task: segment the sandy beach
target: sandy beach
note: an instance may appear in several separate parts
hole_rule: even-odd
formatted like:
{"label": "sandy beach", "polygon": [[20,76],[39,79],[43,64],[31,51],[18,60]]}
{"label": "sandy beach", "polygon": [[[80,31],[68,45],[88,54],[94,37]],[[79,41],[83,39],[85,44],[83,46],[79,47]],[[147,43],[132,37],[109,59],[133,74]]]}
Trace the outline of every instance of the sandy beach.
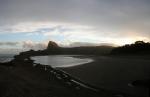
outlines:
{"label": "sandy beach", "polygon": [[95,91],[94,88],[86,87],[88,86],[81,83],[76,80],[71,76],[62,72],[63,71],[57,70],[48,65],[36,64],[29,58],[28,59],[24,58],[20,58],[20,55],[19,58],[16,58],[10,62],[4,63],[0,63],[0,97],[100,97],[98,96],[105,97],[112,97],[112,93],[110,92],[105,91],[101,90]]}
{"label": "sandy beach", "polygon": [[[0,97],[147,97],[149,91],[145,88],[130,87],[128,84],[136,80],[141,80],[150,78],[149,77],[149,71],[150,67],[149,65],[150,61],[146,58],[136,57],[124,57],[102,56],[76,56],[74,57],[82,58],[89,57],[87,58],[92,58],[94,61],[90,63],[64,68],[53,68],[50,66],[43,65],[37,64],[39,65],[32,65],[34,64],[32,60],[20,59],[16,59],[10,62],[6,63],[0,63]],[[63,71],[67,72],[66,75]]]}
{"label": "sandy beach", "polygon": [[83,97],[71,89],[66,87],[60,82],[55,78],[55,76],[50,73],[48,72],[50,71],[46,71],[41,68],[34,68],[33,69],[32,64],[22,63],[18,62],[20,63],[16,63],[15,66],[5,66],[1,64],[0,65],[0,97]]}
{"label": "sandy beach", "polygon": [[150,69],[150,61],[148,57],[132,56],[110,56],[92,56],[94,57],[90,57],[95,60],[94,62],[78,66],[71,67],[65,68],[60,68],[63,70],[80,79],[97,87],[104,88],[112,91],[116,91],[128,94],[135,96],[147,97],[148,95],[148,89],[146,88],[132,87],[128,84],[136,80],[142,80],[149,79]]}

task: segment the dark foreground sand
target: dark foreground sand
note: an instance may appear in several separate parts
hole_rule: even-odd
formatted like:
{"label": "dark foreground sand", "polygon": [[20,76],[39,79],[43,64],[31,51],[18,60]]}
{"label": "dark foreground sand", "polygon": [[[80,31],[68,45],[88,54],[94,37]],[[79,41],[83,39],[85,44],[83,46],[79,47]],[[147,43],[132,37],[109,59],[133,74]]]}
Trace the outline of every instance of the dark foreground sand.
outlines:
{"label": "dark foreground sand", "polygon": [[[118,57],[110,56],[100,56],[96,57],[91,57],[95,60],[94,62],[78,66],[71,67],[65,68],[60,68],[67,72],[80,79],[97,87],[104,88],[109,90],[121,92],[137,96],[146,97],[148,96],[148,89],[146,88],[136,87],[132,87],[128,85],[130,83],[136,80],[150,79],[150,62],[149,57],[129,56],[124,57],[122,56]],[[120,97],[119,95],[118,97]]]}
{"label": "dark foreground sand", "polygon": [[96,92],[93,86],[91,90],[91,88],[87,88],[84,84],[82,85],[76,84],[81,81],[76,81],[73,77],[68,75],[63,75],[66,74],[49,66],[41,65],[39,64],[35,66],[33,65],[33,61],[31,60],[27,60],[23,58],[20,59],[16,59],[11,62],[5,63],[0,63],[0,97],[119,97],[115,95],[117,94],[106,90],[100,89],[96,89]]}
{"label": "dark foreground sand", "polygon": [[63,79],[59,79],[60,77],[63,73],[49,66],[46,66],[38,64],[39,65],[34,66],[32,60],[29,60],[25,61],[24,59],[18,60],[19,59],[15,60],[11,61],[13,62],[4,63],[0,63],[0,97],[112,97],[111,94],[111,92],[106,92],[102,90],[101,92],[96,92],[83,87],[77,88],[76,90],[77,85],[76,84],[72,84],[70,83],[69,85],[65,83]]}
{"label": "dark foreground sand", "polygon": [[[150,61],[146,59],[142,60],[131,59],[125,58],[118,58],[99,56],[101,57],[91,57],[97,60],[92,63],[87,64],[68,68],[60,68],[67,72],[74,76],[74,77],[70,76],[69,81],[73,82],[72,78],[79,78],[84,83],[89,83],[100,88],[94,88],[99,90],[94,91],[85,87],[79,86],[79,87],[75,84],[70,85],[70,83],[68,83],[68,79],[64,76],[67,81],[61,80],[63,79],[59,77],[63,75],[62,71],[61,73],[52,72],[54,70],[59,72],[59,70],[54,69],[50,67],[49,69],[44,69],[46,68],[41,65],[33,66],[33,64],[32,60],[26,61],[24,59],[18,60],[18,59],[11,62],[2,64],[0,62],[0,97],[146,97],[146,89],[137,89],[132,87],[128,87],[127,84],[135,80],[140,79],[144,79],[149,78],[149,73],[150,67],[149,65]],[[84,84],[87,85],[89,84]]]}
{"label": "dark foreground sand", "polygon": [[49,73],[45,71],[40,69],[41,68],[33,68],[29,66],[25,66],[28,65],[33,65],[31,64],[16,64],[20,66],[4,66],[0,64],[0,97],[79,97],[77,96],[81,97],[83,96],[80,96],[76,93],[70,89],[66,87],[61,83],[57,80],[56,80],[54,76]]}

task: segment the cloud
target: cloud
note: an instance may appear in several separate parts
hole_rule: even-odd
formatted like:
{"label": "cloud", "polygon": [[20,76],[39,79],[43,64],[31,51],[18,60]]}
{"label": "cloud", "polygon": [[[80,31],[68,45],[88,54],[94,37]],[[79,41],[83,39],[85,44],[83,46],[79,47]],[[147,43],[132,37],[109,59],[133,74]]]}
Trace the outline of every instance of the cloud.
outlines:
{"label": "cloud", "polygon": [[0,7],[1,16],[0,20],[3,25],[5,21],[7,25],[8,24],[13,24],[27,21],[28,22],[33,21],[31,22],[38,21],[48,21],[54,23],[52,22],[67,23],[74,23],[78,24],[95,26],[102,27],[110,27],[118,29],[118,27],[123,27],[121,28],[127,27],[131,27],[127,24],[133,25],[138,24],[142,26],[144,21],[145,22],[149,22],[149,11],[150,13],[149,6],[150,2],[147,0],[133,0],[135,1],[127,0],[81,0],[35,0],[5,0],[1,0]]}
{"label": "cloud", "polygon": [[70,44],[69,47],[74,47],[87,46],[116,46],[118,45],[106,43],[96,43],[82,42],[74,42]]}
{"label": "cloud", "polygon": [[[46,49],[48,41],[47,43],[47,41],[45,42],[34,42],[30,40],[26,41],[18,42],[0,42],[0,48],[1,46],[0,50],[1,48],[4,52],[4,48],[1,47],[6,47],[6,51],[12,49],[20,51],[19,50],[21,51],[22,49],[22,51],[27,50],[33,49],[36,50],[41,50]],[[19,49],[18,47],[19,45]]]}
{"label": "cloud", "polygon": [[49,32],[51,33],[56,31],[59,32],[66,32],[76,30],[82,30],[80,29],[84,30],[92,28],[92,27],[84,25],[75,24],[67,23],[56,23],[52,22],[54,23],[46,22],[22,22],[24,23],[19,23],[15,25],[10,26],[10,25],[5,26],[1,26],[0,29],[0,33],[49,33]]}
{"label": "cloud", "polygon": [[15,46],[19,44],[18,42],[0,42],[0,46]]}
{"label": "cloud", "polygon": [[22,46],[24,50],[31,50],[29,49],[37,50],[41,50],[46,49],[47,45],[47,43],[39,43],[35,42],[28,40],[30,41],[26,41],[22,42]]}
{"label": "cloud", "polygon": [[20,54],[18,53],[22,51],[22,49],[10,48],[5,49],[7,48],[0,48],[0,54],[2,54],[7,55],[5,54],[15,55]]}
{"label": "cloud", "polygon": [[[95,42],[99,43],[100,42],[105,43],[107,42],[112,43],[125,44],[124,43],[136,41],[137,39],[146,40],[148,41],[150,36],[149,28],[150,26],[150,0],[0,0],[0,34],[5,33],[14,33],[12,34],[20,33],[24,33],[30,35],[38,34],[40,35],[44,35],[46,40],[55,40],[58,42],[63,42],[64,44],[68,44],[71,42],[91,42],[95,43]],[[27,37],[26,41],[29,38]]]}

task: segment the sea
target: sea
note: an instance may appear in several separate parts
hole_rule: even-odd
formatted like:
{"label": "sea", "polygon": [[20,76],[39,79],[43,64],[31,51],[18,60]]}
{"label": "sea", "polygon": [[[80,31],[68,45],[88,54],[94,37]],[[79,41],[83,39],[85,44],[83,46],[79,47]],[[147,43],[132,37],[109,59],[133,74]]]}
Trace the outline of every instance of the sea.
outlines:
{"label": "sea", "polygon": [[13,59],[15,54],[0,54],[0,63],[8,62],[12,60]]}

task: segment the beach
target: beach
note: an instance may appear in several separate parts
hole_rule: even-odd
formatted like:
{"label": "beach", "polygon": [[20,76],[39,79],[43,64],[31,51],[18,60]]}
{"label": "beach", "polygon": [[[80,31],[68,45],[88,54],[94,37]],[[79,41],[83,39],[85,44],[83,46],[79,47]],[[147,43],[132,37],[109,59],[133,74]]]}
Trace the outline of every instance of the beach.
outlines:
{"label": "beach", "polygon": [[81,97],[80,95],[71,89],[66,87],[55,78],[52,74],[47,71],[43,70],[44,69],[37,67],[39,68],[34,68],[33,69],[32,64],[22,63],[18,62],[14,65],[16,66],[11,66],[9,62],[9,66],[5,66],[1,64],[0,65],[0,97],[79,97],[77,96]]}
{"label": "beach", "polygon": [[94,57],[90,57],[95,60],[94,62],[85,64],[83,65],[76,66],[65,68],[61,68],[61,69],[82,80],[83,81],[88,83],[97,87],[104,88],[108,90],[121,92],[124,93],[136,96],[147,97],[148,93],[148,89],[147,88],[135,87],[131,87],[129,84],[136,80],[145,80],[150,78],[149,76],[150,72],[149,70],[150,68],[150,62],[149,57],[145,56],[144,57],[142,56],[92,56]]}
{"label": "beach", "polygon": [[149,77],[149,72],[150,66],[148,65],[150,61],[146,58],[142,59],[140,57],[137,61],[137,58],[120,57],[106,56],[75,56],[73,57],[82,58],[90,58],[94,60],[93,62],[70,67],[52,68],[51,66],[47,65],[40,64],[34,63],[34,61],[29,58],[18,56],[19,57],[15,57],[12,61],[5,63],[0,63],[0,96],[3,97],[147,97],[148,92],[146,88],[141,88],[129,87],[128,84],[129,83],[136,80],[143,79],[148,79]]}
{"label": "beach", "polygon": [[77,80],[73,77],[68,74],[67,74],[62,71],[55,69],[50,66],[46,65],[38,64],[33,63],[33,60],[30,60],[30,58],[23,57],[23,59],[20,55],[19,57],[15,58],[12,61],[4,63],[0,63],[0,97],[100,97],[98,96],[105,97],[111,97],[112,93],[110,92],[105,91],[101,90],[97,90],[93,88],[89,88],[91,87],[87,85],[85,85]]}

